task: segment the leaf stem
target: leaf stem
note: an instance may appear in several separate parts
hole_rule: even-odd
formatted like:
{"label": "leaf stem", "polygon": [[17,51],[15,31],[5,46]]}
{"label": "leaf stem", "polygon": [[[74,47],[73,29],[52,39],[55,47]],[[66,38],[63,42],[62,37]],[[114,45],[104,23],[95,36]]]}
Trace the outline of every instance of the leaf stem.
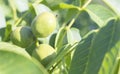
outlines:
{"label": "leaf stem", "polygon": [[[78,44],[78,42],[77,42],[73,44],[72,47],[68,45],[68,46],[60,51],[60,53],[58,53],[58,56],[45,68],[48,70],[53,66],[53,69],[52,68],[51,71],[52,73],[52,69],[53,70],[56,69],[54,68],[58,66],[57,65],[61,62],[63,57],[67,56],[67,55],[71,53],[69,52],[71,52],[75,49]],[[56,61],[57,62],[54,66],[53,65]]]}
{"label": "leaf stem", "polygon": [[17,24],[20,24],[23,19],[28,13],[27,11],[23,16],[18,19],[14,25],[17,26],[19,25]]}
{"label": "leaf stem", "polygon": [[67,28],[68,29],[72,28],[70,27],[72,26],[79,15],[81,11],[77,14],[76,15],[73,19],[72,19]]}
{"label": "leaf stem", "polygon": [[82,9],[86,8],[92,0],[88,0],[82,7]]}
{"label": "leaf stem", "polygon": [[52,69],[48,71],[51,73],[53,72],[55,68],[59,65],[61,61],[57,62],[53,67],[52,65]]}
{"label": "leaf stem", "polygon": [[71,27],[79,15],[84,8],[88,6],[87,5],[93,0],[89,0],[82,6],[84,7],[80,8],[78,14],[76,14],[76,15],[71,21],[68,26],[68,29]]}

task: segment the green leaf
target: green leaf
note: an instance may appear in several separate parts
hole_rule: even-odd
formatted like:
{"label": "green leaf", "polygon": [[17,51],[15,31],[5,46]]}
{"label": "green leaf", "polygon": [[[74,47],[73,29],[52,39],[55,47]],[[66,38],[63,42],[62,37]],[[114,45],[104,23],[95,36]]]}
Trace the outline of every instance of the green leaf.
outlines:
{"label": "green leaf", "polygon": [[102,0],[111,8],[112,8],[112,11],[113,9],[115,13],[120,16],[120,0]]}
{"label": "green leaf", "polygon": [[59,5],[59,3],[68,1],[66,0],[45,0],[49,5],[51,7]]}
{"label": "green leaf", "polygon": [[115,66],[112,73],[115,74],[119,74],[120,68],[120,61],[119,56],[116,62],[115,61]]}
{"label": "green leaf", "polygon": [[96,4],[100,4],[101,5],[109,8],[104,2],[103,0],[92,0],[92,2],[90,3]]}
{"label": "green leaf", "polygon": [[85,9],[88,13],[93,21],[97,23],[99,27],[100,27],[104,26],[107,21],[114,18],[115,16],[110,10],[100,5],[96,4],[90,4],[92,5],[88,5],[86,9]]}
{"label": "green leaf", "polygon": [[78,9],[70,9],[66,12],[65,21],[64,19],[65,25],[73,19],[78,13],[79,12]]}
{"label": "green leaf", "polygon": [[0,41],[2,41],[4,37],[5,32],[5,28],[1,28],[0,31]]}
{"label": "green leaf", "polygon": [[35,62],[25,57],[15,53],[8,51],[7,51],[3,49],[4,50],[0,50],[0,74],[48,74],[44,67],[40,64],[39,65]]}
{"label": "green leaf", "polygon": [[55,41],[55,40],[57,33],[53,33],[50,37],[49,42],[49,43],[54,49]]}
{"label": "green leaf", "polygon": [[118,66],[117,73],[120,74],[120,61],[119,59]]}
{"label": "green leaf", "polygon": [[[119,30],[120,26],[120,20],[112,20],[105,25],[107,26],[102,27],[97,33],[94,37],[92,41],[92,43],[88,44],[91,46],[82,45],[84,46],[79,45],[78,47],[80,47],[75,51],[76,53],[75,55],[74,53],[73,61],[72,66],[71,64],[70,74],[77,74],[81,73],[86,74],[114,74],[114,69],[116,66],[117,58],[119,54],[118,51],[119,53],[120,43],[120,28]],[[73,64],[75,61],[79,64]],[[76,69],[75,67],[76,65]],[[84,48],[85,47],[87,48]]]}
{"label": "green leaf", "polygon": [[61,3],[60,2],[60,6],[59,4],[60,8],[67,9],[76,8],[74,9],[78,9],[80,8],[71,4]]}
{"label": "green leaf", "polygon": [[92,31],[86,35],[79,43],[77,46],[75,51],[73,57],[70,68],[69,73],[70,74],[83,74],[86,67],[86,64],[88,59],[88,55],[90,51],[90,47],[92,42],[92,40],[96,33],[94,32],[96,31]]}
{"label": "green leaf", "polygon": [[[71,53],[69,54],[68,55],[64,57],[63,61],[66,61],[64,62],[66,65],[67,71],[68,73],[68,69],[70,69],[71,62],[72,58],[72,54]],[[73,50],[73,52],[74,52],[74,51]]]}
{"label": "green leaf", "polygon": [[[89,54],[89,58],[86,70],[86,73],[93,74],[93,72],[95,73],[104,74],[102,73],[107,74],[113,74],[113,70],[115,66],[117,59],[118,53],[120,46],[119,47],[120,43],[120,33],[119,35],[120,29],[119,30],[120,26],[120,20],[114,21],[115,20],[110,20],[112,21],[108,22],[107,26],[106,26],[102,28],[101,29],[96,36],[93,42],[93,45],[91,47],[91,53]],[[96,64],[96,67],[93,67],[93,64]],[[93,62],[93,59],[97,59],[95,60]],[[89,71],[92,69],[94,71]]]}
{"label": "green leaf", "polygon": [[59,49],[63,46],[64,42],[66,43],[66,41],[64,41],[65,39],[65,37],[67,33],[67,27],[61,27],[58,32],[56,36],[55,43],[55,49]]}
{"label": "green leaf", "polygon": [[71,4],[75,5],[76,6],[80,6],[80,2],[83,2],[83,0],[69,0],[68,3]]}
{"label": "green leaf", "polygon": [[87,1],[89,0],[80,0],[80,6],[82,7],[86,2]]}
{"label": "green leaf", "polygon": [[5,32],[4,36],[3,41],[9,41],[10,40],[10,36],[12,31],[12,25],[11,24],[7,24],[5,31]]}
{"label": "green leaf", "polygon": [[14,52],[18,54],[20,54],[28,58],[30,58],[29,54],[25,51],[26,50],[15,45],[5,42],[0,42],[0,50],[4,50],[3,49],[7,51]]}
{"label": "green leaf", "polygon": [[[68,44],[61,47],[61,49],[59,50],[59,52],[57,53],[57,55],[55,59],[51,61],[50,64],[49,64],[46,66],[47,69],[50,69],[53,64],[56,62],[59,62],[63,58],[63,55],[65,55],[66,52],[62,52],[62,50],[68,50],[71,46],[70,44]],[[61,53],[62,55],[60,55]],[[59,53],[59,54],[58,54]]]}
{"label": "green leaf", "polygon": [[[17,71],[17,74],[34,74],[32,73],[39,74],[48,74],[47,72],[41,64],[35,60],[31,58],[27,52],[25,51],[26,50],[15,45],[13,45],[9,43],[4,42],[0,42],[0,66],[1,64],[0,69],[0,74],[16,74]],[[7,62],[6,60],[7,58]]]}
{"label": "green leaf", "polygon": [[78,44],[79,43],[74,43],[73,45],[67,44],[63,46],[59,49],[58,54],[57,54],[55,59],[53,60],[51,61],[53,62],[49,62],[51,63],[47,65],[46,68],[49,69],[50,69],[52,65],[56,62],[59,63],[65,56],[66,55],[68,54],[75,49]]}
{"label": "green leaf", "polygon": [[77,18],[75,22],[75,23],[71,26],[74,27],[80,30],[80,35],[83,37],[84,36],[90,31],[94,29],[95,29],[99,28],[97,24],[93,21],[92,20],[89,16],[87,12],[86,11],[82,11],[82,14],[81,12],[78,18]]}
{"label": "green leaf", "polygon": [[71,27],[73,28],[69,29],[68,28],[67,35],[68,43],[73,44],[71,43],[79,42],[81,39],[80,33],[78,29],[76,28]]}

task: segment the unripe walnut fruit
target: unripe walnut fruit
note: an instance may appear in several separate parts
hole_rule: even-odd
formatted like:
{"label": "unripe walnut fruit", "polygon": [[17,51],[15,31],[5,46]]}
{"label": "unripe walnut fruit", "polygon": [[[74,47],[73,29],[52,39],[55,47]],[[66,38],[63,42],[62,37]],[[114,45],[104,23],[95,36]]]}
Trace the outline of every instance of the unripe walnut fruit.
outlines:
{"label": "unripe walnut fruit", "polygon": [[40,44],[33,52],[32,56],[36,58],[38,60],[45,66],[46,66],[55,58],[56,54],[55,50],[54,49],[54,48],[47,44]]}
{"label": "unripe walnut fruit", "polygon": [[21,27],[17,27],[12,33],[11,36],[11,40],[13,43],[14,44],[24,48],[29,46],[35,39],[35,38],[30,28],[31,27],[23,26],[19,26]]}
{"label": "unripe walnut fruit", "polygon": [[56,18],[52,13],[48,12],[44,12],[42,13],[37,16],[36,17],[33,21],[31,25],[32,30],[33,34],[37,37],[39,37],[43,38],[48,36],[55,30],[57,22],[56,23]]}

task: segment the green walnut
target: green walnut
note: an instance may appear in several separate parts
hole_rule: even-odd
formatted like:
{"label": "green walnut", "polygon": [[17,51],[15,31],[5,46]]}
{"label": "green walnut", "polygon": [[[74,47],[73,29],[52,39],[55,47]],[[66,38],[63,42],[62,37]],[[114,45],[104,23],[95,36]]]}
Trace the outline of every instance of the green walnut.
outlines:
{"label": "green walnut", "polygon": [[42,13],[37,16],[36,17],[32,22],[31,26],[33,34],[37,37],[39,37],[43,38],[48,36],[55,30],[57,22],[56,23],[56,18],[52,13],[48,12],[44,12]]}
{"label": "green walnut", "polygon": [[24,26],[19,26],[21,27],[17,27],[12,33],[11,36],[11,40],[13,43],[14,44],[21,47],[25,48],[29,46],[35,39],[35,38],[32,32],[30,27]]}
{"label": "green walnut", "polygon": [[45,67],[56,57],[56,53],[54,48],[47,44],[40,44],[33,52],[32,56],[41,62]]}

